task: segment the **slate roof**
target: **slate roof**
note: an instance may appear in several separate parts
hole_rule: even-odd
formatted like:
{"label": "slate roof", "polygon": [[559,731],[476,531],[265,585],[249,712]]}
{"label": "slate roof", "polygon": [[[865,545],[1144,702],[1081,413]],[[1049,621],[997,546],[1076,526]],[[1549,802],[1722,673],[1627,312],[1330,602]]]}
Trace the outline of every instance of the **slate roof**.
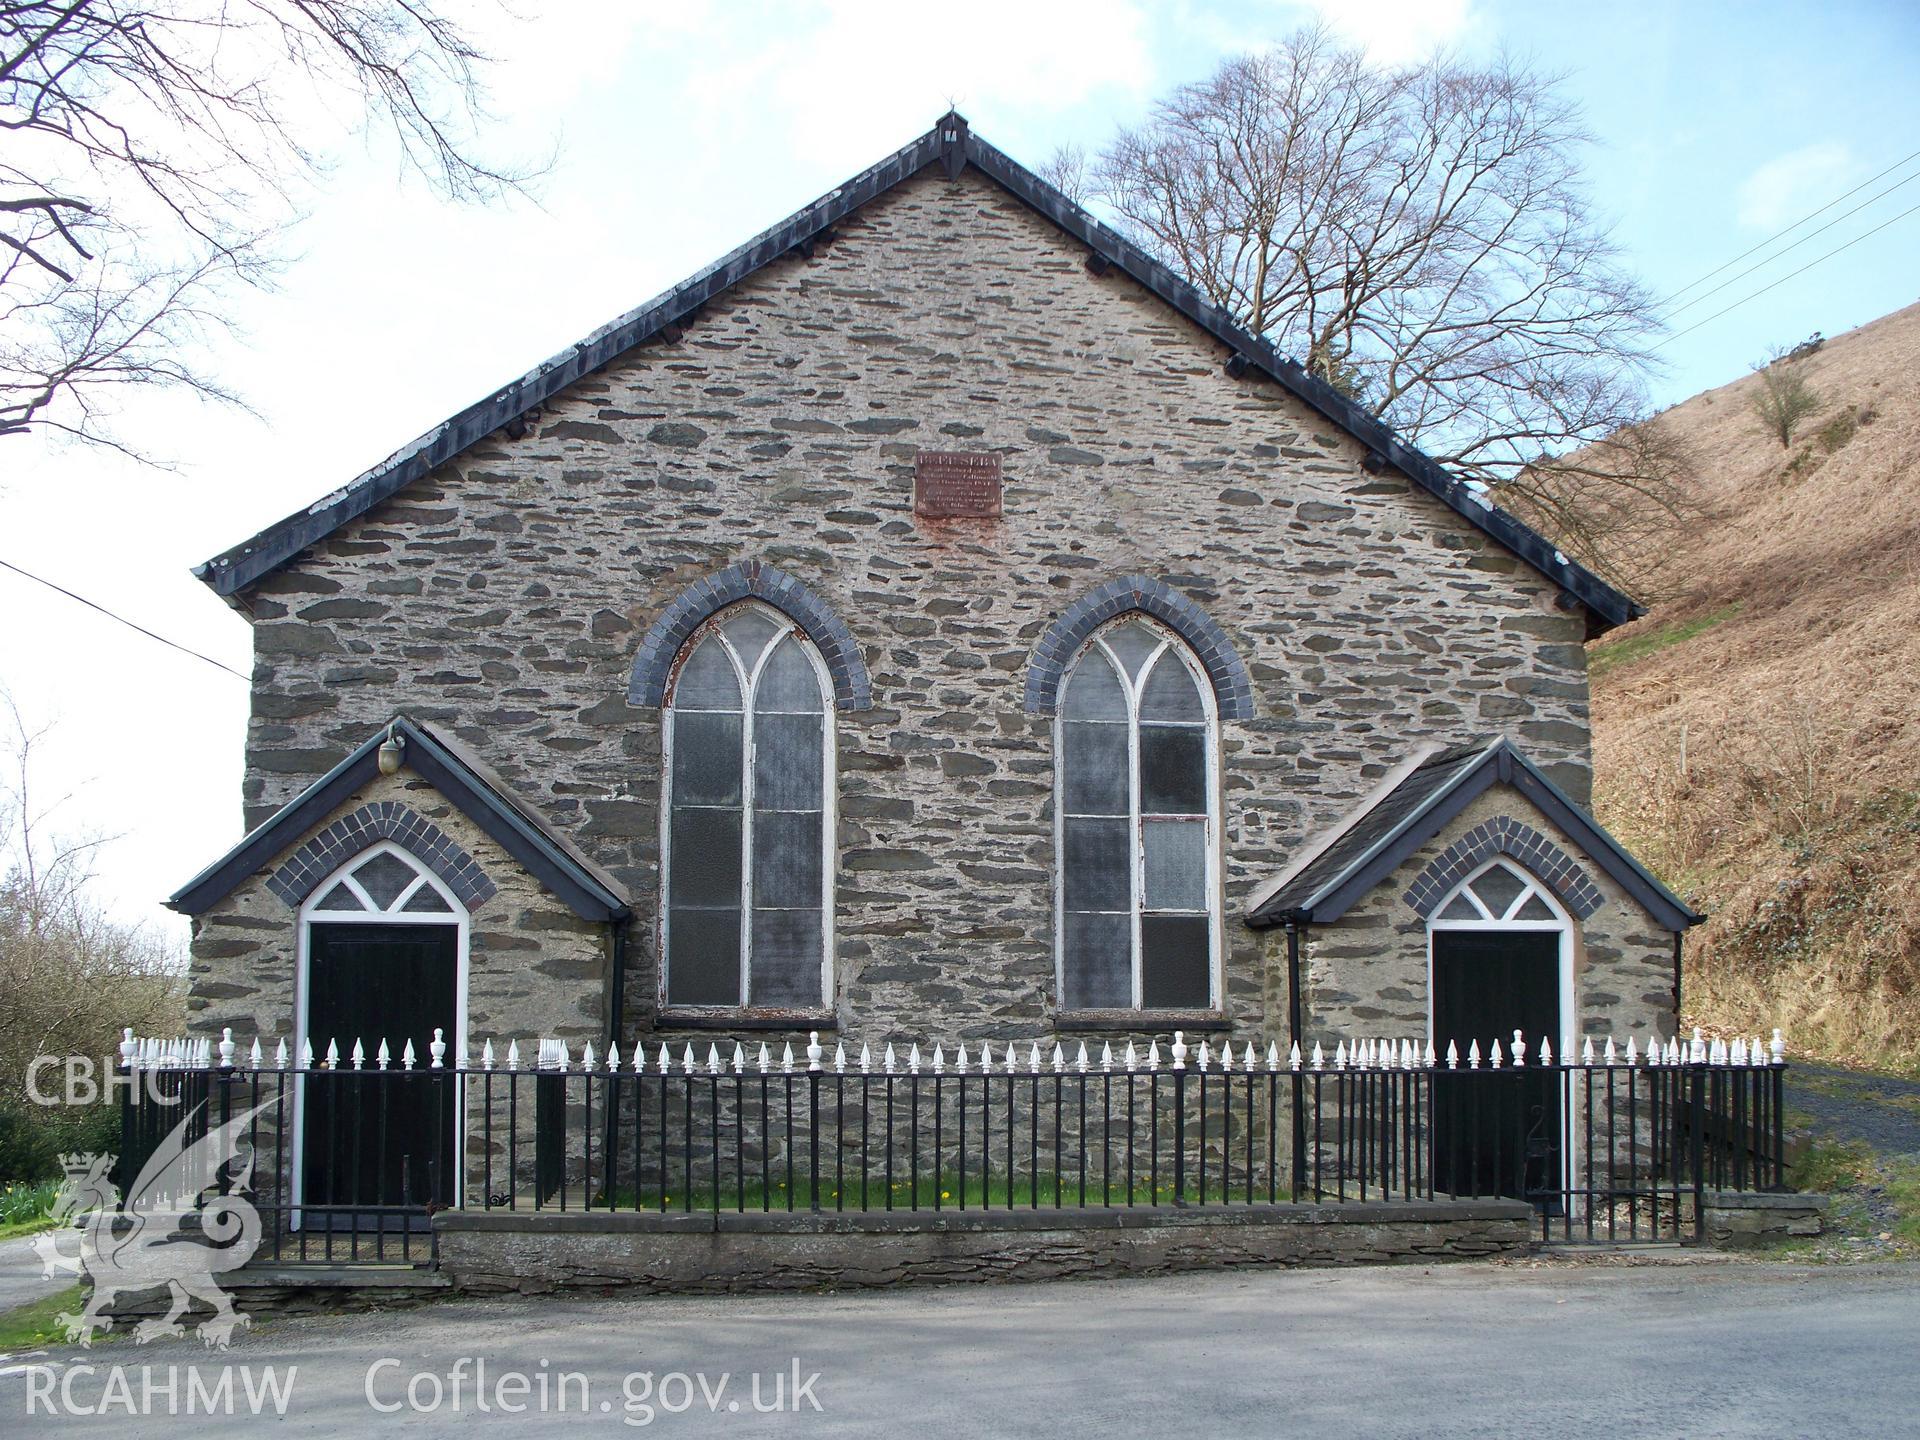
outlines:
{"label": "slate roof", "polygon": [[1231,351],[1230,362],[1258,369],[1559,586],[1589,613],[1594,634],[1644,614],[1644,609],[1589,570],[1564,556],[1547,539],[1485,498],[1365,410],[1241,327],[1190,285],[1101,223],[1065,195],[971,132],[966,119],[951,111],[927,133],[666,292],[603,326],[577,344],[450,418],[329,495],[195,568],[193,573],[229,600],[374,506],[610,361],[689,317],[705,304],[770,263],[795,251],[810,254],[815,240],[842,218],[935,164],[953,179],[969,164],[1088,247],[1098,268],[1118,268],[1212,335]]}
{"label": "slate roof", "polygon": [[1642,867],[1587,811],[1575,803],[1505,737],[1486,742],[1441,749],[1421,759],[1357,806],[1322,842],[1318,851],[1306,862],[1254,896],[1246,919],[1253,928],[1332,923],[1491,786],[1503,782],[1518,790],[1666,929],[1682,930],[1705,919]]}
{"label": "slate roof", "polygon": [[391,730],[405,741],[405,763],[584,919],[609,922],[625,919],[632,909],[619,884],[532,807],[515,797],[500,777],[450,736],[402,715],[377,730],[353,752],[261,824],[168,899],[167,907],[188,915],[204,914],[248,878],[294,846],[327,816],[361,790],[378,772],[377,750]]}

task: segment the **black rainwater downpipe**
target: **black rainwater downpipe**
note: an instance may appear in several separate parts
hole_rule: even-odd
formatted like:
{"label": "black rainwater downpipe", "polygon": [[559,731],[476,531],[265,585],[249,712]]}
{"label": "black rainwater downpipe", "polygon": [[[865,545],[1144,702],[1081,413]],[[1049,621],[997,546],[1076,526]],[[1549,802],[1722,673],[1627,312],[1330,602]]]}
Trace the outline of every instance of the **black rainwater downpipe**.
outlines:
{"label": "black rainwater downpipe", "polygon": [[1288,960],[1291,1099],[1292,1120],[1291,1197],[1295,1203],[1299,1203],[1306,1176],[1306,1132],[1304,1108],[1304,1079],[1302,1070],[1291,1063],[1293,1054],[1300,1053],[1303,1036],[1303,1011],[1300,960],[1300,924],[1291,920],[1286,923]]}
{"label": "black rainwater downpipe", "polygon": [[1683,989],[1682,976],[1684,931],[1676,929],[1673,933],[1672,985],[1674,1034],[1678,1035],[1681,1025],[1681,1013]]}
{"label": "black rainwater downpipe", "polygon": [[[624,1030],[624,996],[626,973],[627,932],[630,916],[623,915],[611,922],[611,977],[612,993],[609,1006],[608,1054]],[[601,1153],[606,1172],[604,1188],[609,1209],[613,1208],[618,1178],[616,1161],[620,1116],[618,1104],[612,1103],[619,1093],[617,1079],[608,1085]],[[638,1192],[638,1155],[635,1159],[636,1197]],[[585,1082],[590,1096],[594,1080],[589,1076]],[[588,1175],[589,1202],[591,1202],[591,1175]],[[639,1096],[636,1088],[634,1103],[638,1106]]]}

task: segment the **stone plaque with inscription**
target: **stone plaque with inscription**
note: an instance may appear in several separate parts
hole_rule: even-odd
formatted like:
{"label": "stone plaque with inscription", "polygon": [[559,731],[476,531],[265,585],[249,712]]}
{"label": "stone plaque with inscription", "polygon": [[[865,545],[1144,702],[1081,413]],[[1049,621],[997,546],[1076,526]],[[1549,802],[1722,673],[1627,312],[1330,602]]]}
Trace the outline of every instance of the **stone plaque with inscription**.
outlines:
{"label": "stone plaque with inscription", "polygon": [[929,518],[999,518],[1002,513],[1002,456],[990,453],[918,451],[915,458],[914,514]]}

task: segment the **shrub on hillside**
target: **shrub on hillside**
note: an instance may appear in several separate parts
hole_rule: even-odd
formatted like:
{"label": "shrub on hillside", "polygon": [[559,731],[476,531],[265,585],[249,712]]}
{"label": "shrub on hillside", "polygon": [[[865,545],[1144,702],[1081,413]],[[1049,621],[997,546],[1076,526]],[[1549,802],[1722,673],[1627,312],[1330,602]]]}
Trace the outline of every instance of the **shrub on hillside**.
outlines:
{"label": "shrub on hillside", "polygon": [[1793,360],[1777,356],[1756,368],[1762,385],[1753,398],[1753,408],[1767,432],[1779,441],[1783,449],[1790,448],[1794,433],[1801,423],[1820,408],[1821,399]]}

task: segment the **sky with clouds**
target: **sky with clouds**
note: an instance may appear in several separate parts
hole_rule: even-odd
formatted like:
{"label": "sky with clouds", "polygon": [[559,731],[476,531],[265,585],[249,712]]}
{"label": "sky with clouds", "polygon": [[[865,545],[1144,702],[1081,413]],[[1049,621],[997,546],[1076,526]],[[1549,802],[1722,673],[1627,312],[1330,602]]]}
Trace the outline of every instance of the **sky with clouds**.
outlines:
{"label": "sky with clouds", "polygon": [[[1920,7],[1907,0],[1843,3],[1521,3],[1517,0],[1359,0],[1321,7],[1264,0],[974,0],[962,7],[837,0],[761,3],[517,0],[523,20],[489,19],[482,38],[497,55],[492,105],[509,148],[558,156],[535,204],[463,210],[401,180],[380,148],[342,145],[293,242],[299,257],[275,291],[244,297],[238,338],[215,358],[256,414],[210,409],[178,396],[144,396],[125,405],[121,430],[177,465],[165,474],[32,439],[0,439],[0,559],[24,566],[243,672],[250,664],[247,625],[188,574],[189,567],[333,489],[442,419],[821,194],[926,129],[951,101],[986,139],[1033,166],[1066,141],[1093,148],[1165,90],[1321,14],[1383,61],[1408,60],[1442,44],[1476,56],[1505,50],[1563,77],[1598,141],[1588,164],[1593,194],[1631,260],[1658,294],[1682,290],[1655,395],[1668,402],[1737,377],[1770,348],[1820,330],[1832,335],[1920,299],[1920,214],[1897,222],[1723,317],[1723,308],[1920,202],[1920,183],[1893,192],[1705,300],[1698,298],[1771,250],[1696,285],[1700,278],[1920,147]],[[116,835],[100,854],[100,893],[119,916],[186,933],[158,901],[238,837],[246,684],[0,570],[0,681],[31,720],[55,722],[39,776],[42,794],[64,797],[55,825]],[[1822,225],[1920,169],[1908,163],[1806,226]]]}

